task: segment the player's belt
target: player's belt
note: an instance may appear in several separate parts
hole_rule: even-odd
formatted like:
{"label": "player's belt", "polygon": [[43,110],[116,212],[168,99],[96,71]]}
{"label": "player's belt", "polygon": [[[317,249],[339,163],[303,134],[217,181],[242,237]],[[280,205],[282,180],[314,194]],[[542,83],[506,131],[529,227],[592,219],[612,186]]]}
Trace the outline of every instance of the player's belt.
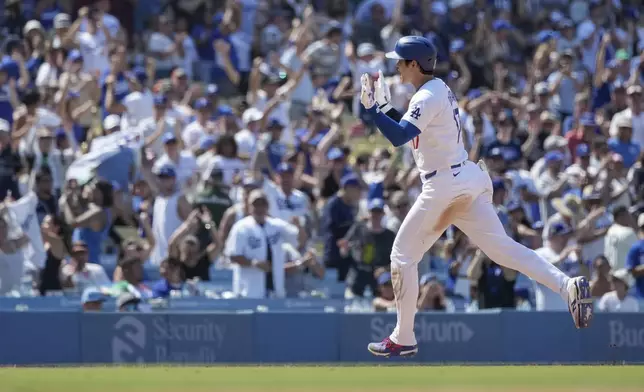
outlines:
{"label": "player's belt", "polygon": [[[436,170],[425,174],[423,178],[421,178],[425,181],[427,181],[433,177],[438,173],[438,170]],[[466,161],[464,161],[464,162],[453,165],[450,166],[450,169],[456,169],[461,167],[464,166],[464,165]]]}

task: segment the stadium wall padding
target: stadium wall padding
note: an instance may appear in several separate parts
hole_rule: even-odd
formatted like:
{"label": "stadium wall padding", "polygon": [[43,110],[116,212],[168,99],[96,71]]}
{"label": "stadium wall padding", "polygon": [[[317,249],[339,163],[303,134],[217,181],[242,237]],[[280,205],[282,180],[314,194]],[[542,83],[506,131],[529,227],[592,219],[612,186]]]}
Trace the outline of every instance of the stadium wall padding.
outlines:
{"label": "stadium wall padding", "polygon": [[[143,363],[291,363],[388,362],[371,356],[366,349],[368,342],[383,339],[394,327],[396,318],[393,314],[353,314],[312,312],[240,313],[113,313],[48,312],[0,312],[0,365]],[[412,360],[394,360],[398,361],[432,363],[644,363],[644,314],[597,314],[590,328],[576,331],[568,313],[499,311],[464,314],[420,313],[415,324],[420,353]]]}

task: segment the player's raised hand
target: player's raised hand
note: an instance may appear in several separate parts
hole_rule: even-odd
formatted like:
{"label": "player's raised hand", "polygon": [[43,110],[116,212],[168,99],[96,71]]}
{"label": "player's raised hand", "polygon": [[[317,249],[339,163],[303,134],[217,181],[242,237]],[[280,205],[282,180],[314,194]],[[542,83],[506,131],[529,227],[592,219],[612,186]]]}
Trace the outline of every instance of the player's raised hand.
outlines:
{"label": "player's raised hand", "polygon": [[376,103],[374,98],[373,83],[370,76],[366,73],[361,76],[361,102],[363,106],[367,109],[372,108]]}
{"label": "player's raised hand", "polygon": [[385,79],[381,70],[378,70],[378,79],[374,83],[374,91],[375,99],[377,103],[381,109],[388,104],[391,100],[391,93],[388,85],[385,80]]}

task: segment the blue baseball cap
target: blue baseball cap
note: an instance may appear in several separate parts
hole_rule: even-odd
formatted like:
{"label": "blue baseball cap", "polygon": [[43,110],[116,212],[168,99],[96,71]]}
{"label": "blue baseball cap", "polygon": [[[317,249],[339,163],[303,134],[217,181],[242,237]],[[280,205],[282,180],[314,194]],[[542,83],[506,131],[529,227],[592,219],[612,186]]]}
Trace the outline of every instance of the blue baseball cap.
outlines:
{"label": "blue baseball cap", "polygon": [[132,71],[131,71],[126,74],[128,78],[132,79],[136,79],[139,83],[143,83],[144,82],[148,79],[147,74],[145,68],[139,66],[132,69]]}
{"label": "blue baseball cap", "polygon": [[377,282],[380,286],[381,285],[391,282],[391,273],[389,272],[384,272],[378,276]]}
{"label": "blue baseball cap", "polygon": [[506,188],[504,180],[500,178],[497,178],[492,181],[494,191],[501,190],[505,190]]}
{"label": "blue baseball cap", "polygon": [[497,147],[490,149],[487,155],[490,158],[496,158],[503,157],[503,152],[500,147]]}
{"label": "blue baseball cap", "polygon": [[507,21],[502,19],[497,19],[492,23],[492,27],[493,31],[497,32],[500,31],[512,29],[512,25]]}
{"label": "blue baseball cap", "polygon": [[347,174],[341,178],[341,187],[344,188],[350,186],[360,187],[360,182],[358,178],[355,174],[351,173],[350,173],[348,174]]}
{"label": "blue baseball cap", "polygon": [[269,128],[279,127],[280,128],[284,128],[285,124],[277,117],[273,117],[269,119],[267,126]]}
{"label": "blue baseball cap", "polygon": [[59,128],[55,131],[55,133],[54,135],[56,139],[63,139],[67,137],[67,135],[64,129],[63,128]]}
{"label": "blue baseball cap", "polygon": [[107,298],[97,287],[91,287],[84,290],[81,297],[81,303],[83,304],[95,302],[104,302]]}
{"label": "blue baseball cap", "polygon": [[172,132],[166,132],[163,136],[163,143],[166,144],[174,142],[177,142],[177,138],[175,134]]}
{"label": "blue baseball cap", "polygon": [[176,177],[176,171],[173,165],[163,165],[157,170],[156,175],[160,177]]}
{"label": "blue baseball cap", "polygon": [[198,98],[194,103],[193,108],[196,110],[201,110],[206,109],[209,107],[209,103],[207,99],[205,98]]}
{"label": "blue baseball cap", "polygon": [[230,106],[222,105],[218,107],[218,115],[221,116],[229,116],[234,115],[233,109]]}
{"label": "blue baseball cap", "polygon": [[167,103],[167,98],[165,95],[159,94],[154,96],[154,105],[157,106],[165,106]]}
{"label": "blue baseball cap", "polygon": [[546,153],[544,157],[545,161],[548,163],[555,162],[559,161],[559,162],[564,160],[564,154],[559,151],[551,151],[547,153]]}
{"label": "blue baseball cap", "polygon": [[557,222],[552,225],[550,229],[549,235],[550,237],[563,235],[570,234],[571,232],[570,228],[566,225],[562,223]]}
{"label": "blue baseball cap", "polygon": [[201,150],[205,150],[209,149],[216,144],[217,140],[214,136],[205,136],[200,142],[200,146],[199,146]]}
{"label": "blue baseball cap", "polygon": [[380,198],[375,198],[368,201],[368,209],[369,211],[380,210],[384,210],[385,204],[384,200]]}
{"label": "blue baseball cap", "polygon": [[278,174],[289,173],[293,173],[295,170],[294,166],[288,163],[284,162],[283,162],[278,165],[276,170]]}
{"label": "blue baseball cap", "polygon": [[589,146],[586,144],[579,144],[576,148],[576,156],[579,157],[588,157],[590,154]]}
{"label": "blue baseball cap", "polygon": [[344,152],[339,148],[337,147],[333,147],[328,151],[327,155],[327,159],[330,160],[335,160],[344,158],[345,156]]}
{"label": "blue baseball cap", "polygon": [[83,61],[83,57],[80,51],[78,50],[73,50],[69,52],[67,59],[71,62]]}

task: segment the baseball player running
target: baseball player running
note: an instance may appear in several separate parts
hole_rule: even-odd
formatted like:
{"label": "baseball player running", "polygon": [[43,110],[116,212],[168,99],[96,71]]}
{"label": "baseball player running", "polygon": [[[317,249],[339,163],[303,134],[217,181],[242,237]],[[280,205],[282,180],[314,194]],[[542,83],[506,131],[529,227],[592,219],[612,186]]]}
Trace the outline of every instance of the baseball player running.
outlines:
{"label": "baseball player running", "polygon": [[409,143],[422,180],[422,191],[405,218],[396,237],[391,255],[391,266],[397,313],[397,324],[391,335],[382,341],[369,344],[368,350],[376,356],[412,356],[418,351],[414,330],[414,321],[419,290],[417,264],[423,255],[452,223],[459,228],[489,257],[500,265],[517,270],[561,295],[567,303],[576,328],[587,328],[594,313],[588,280],[583,277],[569,278],[552,264],[542,259],[533,251],[517,243],[507,236],[492,204],[492,183],[483,163],[477,164],[469,161],[464,145],[456,97],[443,81],[433,76],[436,59],[436,50],[432,43],[423,37],[405,36],[398,41],[393,52],[387,53],[386,57],[397,60],[397,68],[402,82],[414,85],[417,91],[412,98],[407,111],[403,116],[390,106],[390,93],[381,73],[375,84],[367,73],[361,76],[361,103],[369,111],[382,134],[396,147]]}

